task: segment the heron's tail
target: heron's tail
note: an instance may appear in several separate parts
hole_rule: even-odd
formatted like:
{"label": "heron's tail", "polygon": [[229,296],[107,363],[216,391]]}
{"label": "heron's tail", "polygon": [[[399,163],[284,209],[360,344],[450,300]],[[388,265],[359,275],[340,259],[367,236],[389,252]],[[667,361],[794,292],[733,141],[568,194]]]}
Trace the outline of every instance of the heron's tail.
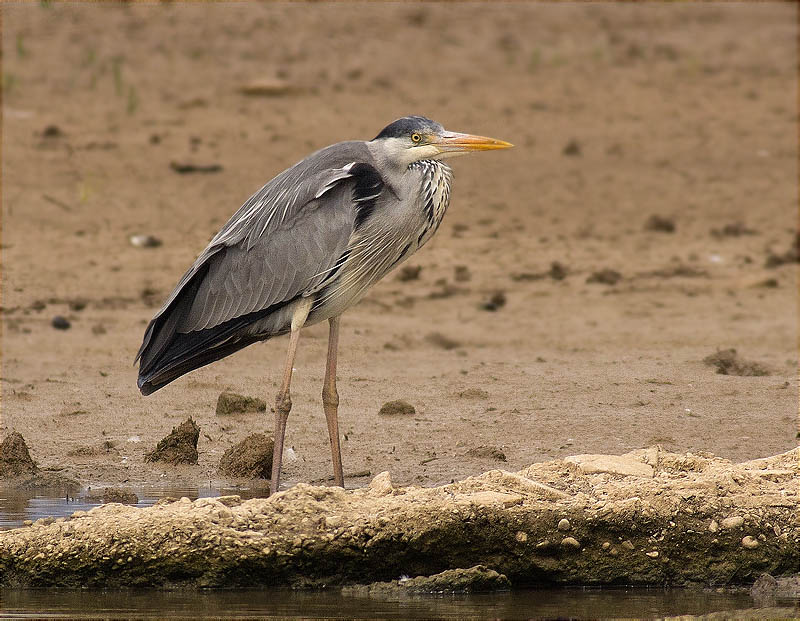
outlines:
{"label": "heron's tail", "polygon": [[[146,331],[143,344],[136,358],[141,360],[137,384],[143,395],[149,395],[189,372],[225,357],[251,344],[285,333],[288,329],[273,329],[266,332],[253,330],[253,324],[268,317],[288,304],[291,300],[231,319],[213,327],[184,333],[177,330],[181,317],[185,316],[187,309],[183,301],[179,298],[175,304],[169,306],[152,320]],[[191,295],[184,298],[191,301]]]}

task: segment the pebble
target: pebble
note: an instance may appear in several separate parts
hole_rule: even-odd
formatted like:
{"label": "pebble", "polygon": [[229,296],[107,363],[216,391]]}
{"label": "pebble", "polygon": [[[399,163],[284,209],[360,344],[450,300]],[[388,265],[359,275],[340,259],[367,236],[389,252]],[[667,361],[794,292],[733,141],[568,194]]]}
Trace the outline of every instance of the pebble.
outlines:
{"label": "pebble", "polygon": [[565,532],[570,530],[571,526],[571,525],[568,519],[564,518],[562,518],[558,523],[557,527],[559,531],[561,531]]}
{"label": "pebble", "polygon": [[657,558],[659,555],[658,551],[651,551],[646,553],[647,556],[653,558]]}
{"label": "pebble", "polygon": [[628,540],[624,540],[626,541],[623,541],[622,546],[629,550],[633,550],[634,549],[634,545]]}
{"label": "pebble", "polygon": [[741,542],[742,546],[748,549],[755,549],[760,545],[758,540],[749,535],[742,538]]}
{"label": "pebble", "polygon": [[604,550],[608,550],[611,546],[610,542],[607,541],[602,544],[602,549]]}
{"label": "pebble", "polygon": [[518,542],[523,543],[527,541],[528,537],[527,533],[518,530],[515,537]]}
{"label": "pebble", "polygon": [[572,537],[566,537],[561,540],[561,545],[565,547],[570,547],[575,549],[579,549],[580,545],[579,541]]}
{"label": "pebble", "polygon": [[152,248],[162,246],[162,241],[158,238],[154,236],[145,234],[130,235],[129,241],[133,246],[143,248]]}
{"label": "pebble", "polygon": [[740,516],[732,516],[722,520],[721,524],[722,528],[727,529],[737,528],[743,525],[744,521],[744,518]]}
{"label": "pebble", "polygon": [[712,520],[709,526],[708,530],[713,533],[717,532],[719,529],[719,525],[717,521],[716,520]]}
{"label": "pebble", "polygon": [[66,330],[71,327],[71,323],[63,316],[57,315],[52,318],[51,323],[52,327],[56,329],[62,330]]}

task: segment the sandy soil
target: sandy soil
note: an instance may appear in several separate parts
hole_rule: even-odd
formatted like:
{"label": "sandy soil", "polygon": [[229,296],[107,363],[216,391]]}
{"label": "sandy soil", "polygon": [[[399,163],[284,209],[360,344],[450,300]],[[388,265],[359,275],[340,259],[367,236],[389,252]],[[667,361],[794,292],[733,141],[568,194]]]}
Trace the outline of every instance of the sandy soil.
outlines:
{"label": "sandy soil", "polygon": [[[737,464],[717,458],[665,452],[654,447],[619,456],[585,455],[535,464],[516,473],[497,469],[441,487],[394,486],[388,471],[377,475],[367,487],[355,490],[300,484],[265,499],[244,500],[238,495],[199,499],[166,499],[147,509],[110,503],[60,519],[42,518],[26,527],[0,533],[0,586],[137,586],[206,587],[278,585],[311,588],[397,579],[400,575],[428,577],[443,571],[481,566],[508,576],[504,584],[486,584],[484,571],[473,584],[479,590],[549,584],[687,586],[718,586],[752,583],[761,575],[795,574],[800,560],[800,523],[795,519],[798,502],[798,451]],[[797,604],[798,576],[782,577],[783,587],[772,577],[760,579],[760,605],[774,605],[779,596]],[[404,586],[432,591],[464,590],[463,572],[454,572],[438,585],[425,578]],[[367,595],[379,595],[388,585],[379,585]]]}
{"label": "sandy soil", "polygon": [[[136,390],[133,360],[146,324],[185,269],[237,207],[269,178],[315,149],[343,139],[370,138],[399,115],[424,114],[453,129],[514,141],[516,149],[456,160],[453,204],[436,238],[408,263],[422,268],[416,281],[389,276],[343,318],[339,378],[345,473],[390,471],[395,485],[447,483],[498,466],[510,470],[575,453],[619,453],[657,443],[672,451],[706,451],[736,461],[776,454],[797,445],[797,262],[767,268],[768,258],[790,252],[797,230],[797,7],[791,3],[688,5],[407,5],[246,4],[3,5],[2,434],[21,431],[38,463],[88,483],[209,483],[225,450],[251,433],[271,429],[270,413],[217,417],[215,401],[223,389],[273,401],[287,339],[256,345],[143,399]],[[326,326],[306,329],[300,344],[287,439],[298,457],[284,468],[286,484],[323,480],[332,473],[320,396],[326,344]],[[198,466],[145,464],[144,454],[189,415],[201,426]],[[702,360],[720,348],[732,348],[771,372],[763,376],[720,375]],[[264,79],[287,81],[290,92],[264,98],[241,93],[241,86]],[[414,416],[378,416],[382,403],[403,398],[416,407]],[[222,166],[218,172],[178,174],[171,162]],[[152,234],[164,242],[156,248],[134,247],[130,235]],[[674,222],[673,232],[645,228],[653,214]],[[622,275],[614,284],[586,281],[605,268]],[[493,312],[480,306],[499,290],[507,302]],[[71,322],[67,331],[51,326],[55,315]],[[350,478],[348,487],[364,485],[369,478]]]}

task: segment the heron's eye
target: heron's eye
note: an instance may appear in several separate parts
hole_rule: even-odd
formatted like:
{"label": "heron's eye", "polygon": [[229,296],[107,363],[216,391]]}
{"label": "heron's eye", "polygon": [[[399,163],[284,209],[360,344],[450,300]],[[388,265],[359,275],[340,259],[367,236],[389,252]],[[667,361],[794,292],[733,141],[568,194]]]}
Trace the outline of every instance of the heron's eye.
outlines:
{"label": "heron's eye", "polygon": [[411,135],[411,139],[414,143],[418,143],[420,142],[422,138],[420,134],[418,133],[414,133]]}

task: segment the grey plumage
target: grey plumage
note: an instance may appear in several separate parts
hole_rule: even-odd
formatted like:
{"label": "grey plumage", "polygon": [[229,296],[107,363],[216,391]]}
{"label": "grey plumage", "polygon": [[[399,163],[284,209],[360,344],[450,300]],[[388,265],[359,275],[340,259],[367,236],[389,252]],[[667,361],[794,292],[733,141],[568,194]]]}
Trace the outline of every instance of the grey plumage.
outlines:
{"label": "grey plumage", "polygon": [[137,359],[141,359],[138,387],[147,395],[183,374],[259,340],[286,333],[291,325],[291,303],[299,298],[315,297],[306,326],[326,319],[354,304],[374,282],[425,244],[443,217],[449,201],[450,168],[436,161],[410,166],[407,171],[378,170],[379,162],[366,143],[353,141],[333,145],[317,152],[275,177],[244,203],[192,265],[148,326]]}
{"label": "grey plumage", "polygon": [[480,136],[447,132],[441,125],[423,117],[405,117],[388,125],[371,142],[347,141],[320,150],[274,178],[245,202],[190,267],[148,326],[136,360],[140,360],[138,386],[143,394],[148,395],[188,372],[226,356],[254,342],[291,332],[282,385],[276,398],[271,493],[278,491],[286,423],[291,408],[290,383],[301,328],[328,319],[330,324],[328,354],[322,395],[331,446],[335,485],[344,485],[338,426],[338,394],[335,387],[340,315],[366,293],[370,286],[429,241],[441,222],[450,201],[451,170],[440,159],[467,152],[511,147],[509,143]]}

